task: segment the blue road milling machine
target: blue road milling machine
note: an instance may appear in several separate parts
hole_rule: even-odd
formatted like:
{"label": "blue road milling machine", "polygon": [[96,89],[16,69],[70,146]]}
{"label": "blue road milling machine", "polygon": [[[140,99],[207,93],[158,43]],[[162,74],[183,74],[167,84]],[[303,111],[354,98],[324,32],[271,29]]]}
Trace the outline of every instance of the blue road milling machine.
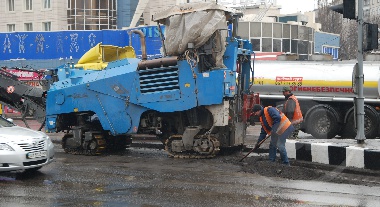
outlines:
{"label": "blue road milling machine", "polygon": [[258,99],[257,94],[250,93],[250,78],[253,74],[251,60],[252,46],[249,41],[236,38],[237,24],[240,14],[233,10],[214,3],[199,3],[193,4],[185,4],[171,8],[153,16],[154,21],[165,26],[165,38],[162,34],[163,58],[147,60],[144,34],[139,30],[132,30],[141,37],[142,58],[137,58],[133,48],[128,46],[122,48],[100,44],[88,51],[76,65],[68,64],[56,69],[56,82],[52,83],[47,93],[46,108],[46,131],[51,132],[65,132],[62,142],[62,147],[67,153],[78,154],[100,154],[108,150],[125,149],[131,142],[134,134],[152,134],[162,141],[170,157],[185,158],[212,158],[222,149],[238,148],[244,144],[250,108]]}

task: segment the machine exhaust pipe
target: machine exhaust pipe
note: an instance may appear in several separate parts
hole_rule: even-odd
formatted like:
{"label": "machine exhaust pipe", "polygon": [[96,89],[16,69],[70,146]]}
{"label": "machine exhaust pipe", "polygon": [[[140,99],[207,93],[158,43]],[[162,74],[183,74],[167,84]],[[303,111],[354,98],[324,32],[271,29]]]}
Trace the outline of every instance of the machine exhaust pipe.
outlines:
{"label": "machine exhaust pipe", "polygon": [[163,58],[150,60],[144,61],[139,62],[138,65],[138,70],[143,70],[147,68],[151,68],[164,67],[173,66],[177,65],[177,57],[175,56],[171,56],[173,57],[169,57]]}
{"label": "machine exhaust pipe", "polygon": [[132,30],[132,32],[139,35],[140,37],[141,46],[142,56],[142,60],[147,60],[146,44],[145,37],[144,33],[140,30]]}

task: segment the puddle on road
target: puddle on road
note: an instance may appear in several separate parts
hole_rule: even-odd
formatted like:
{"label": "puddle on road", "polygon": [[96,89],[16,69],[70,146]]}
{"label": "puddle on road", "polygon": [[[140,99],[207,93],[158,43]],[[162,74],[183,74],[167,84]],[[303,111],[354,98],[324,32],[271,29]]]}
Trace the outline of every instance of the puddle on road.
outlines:
{"label": "puddle on road", "polygon": [[0,181],[14,181],[17,179],[14,177],[10,177],[0,176]]}

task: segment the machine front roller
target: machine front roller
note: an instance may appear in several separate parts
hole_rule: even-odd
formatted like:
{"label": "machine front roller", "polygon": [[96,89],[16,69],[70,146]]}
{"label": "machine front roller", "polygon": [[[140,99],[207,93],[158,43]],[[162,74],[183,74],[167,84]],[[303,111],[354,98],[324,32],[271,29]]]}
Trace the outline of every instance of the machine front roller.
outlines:
{"label": "machine front roller", "polygon": [[165,145],[165,149],[169,154],[170,157],[179,158],[193,158],[197,159],[212,158],[216,156],[220,150],[220,144],[218,140],[214,137],[209,135],[198,135],[194,137],[193,144],[191,148],[185,146],[182,139],[182,135],[172,135],[166,140]]}
{"label": "machine front roller", "polygon": [[99,135],[96,136],[92,139],[81,143],[73,138],[73,134],[65,134],[61,142],[62,147],[66,153],[70,154],[79,155],[99,155],[103,153],[105,151],[106,147],[106,141],[103,136]]}

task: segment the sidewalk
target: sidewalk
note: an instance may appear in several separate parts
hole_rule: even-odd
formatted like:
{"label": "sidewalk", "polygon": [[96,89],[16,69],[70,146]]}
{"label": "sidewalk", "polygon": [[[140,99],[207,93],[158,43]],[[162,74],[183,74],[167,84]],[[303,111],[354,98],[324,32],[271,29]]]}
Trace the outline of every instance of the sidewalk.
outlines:
{"label": "sidewalk", "polygon": [[[289,159],[293,159],[313,162],[332,165],[336,165],[376,170],[380,170],[380,139],[366,139],[363,144],[358,144],[355,139],[341,139],[337,138],[329,139],[315,139],[309,134],[300,132],[297,140],[288,139],[286,143],[286,147]],[[247,134],[247,148],[253,148],[257,141],[261,127],[260,125],[248,127]],[[269,149],[269,144],[270,140],[267,140],[260,148]]]}

